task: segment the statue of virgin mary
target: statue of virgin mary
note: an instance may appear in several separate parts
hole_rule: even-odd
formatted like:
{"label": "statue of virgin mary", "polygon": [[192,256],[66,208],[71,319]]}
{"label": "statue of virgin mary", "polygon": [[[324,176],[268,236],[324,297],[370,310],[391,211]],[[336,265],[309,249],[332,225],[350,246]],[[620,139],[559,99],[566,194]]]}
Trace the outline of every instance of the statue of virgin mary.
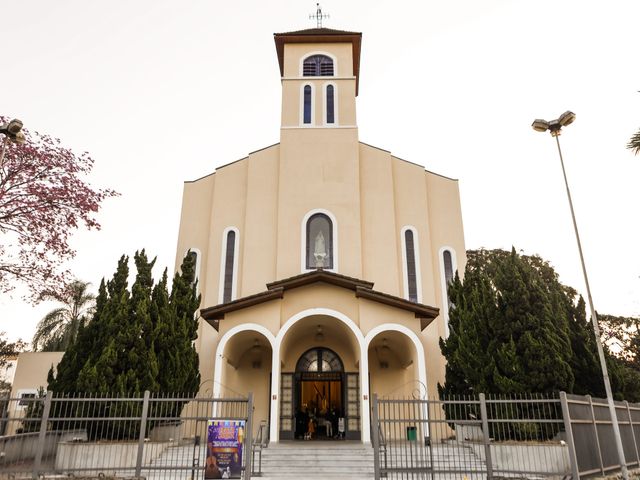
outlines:
{"label": "statue of virgin mary", "polygon": [[316,268],[323,268],[325,265],[325,260],[327,256],[324,236],[322,232],[323,231],[319,231],[315,239],[314,257],[316,261]]}

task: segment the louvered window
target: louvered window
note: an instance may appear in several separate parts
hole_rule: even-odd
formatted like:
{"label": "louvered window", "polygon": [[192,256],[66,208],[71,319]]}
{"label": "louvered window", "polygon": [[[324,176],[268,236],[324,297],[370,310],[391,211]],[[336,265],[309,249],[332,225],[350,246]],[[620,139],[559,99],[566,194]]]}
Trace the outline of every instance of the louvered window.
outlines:
{"label": "louvered window", "polygon": [[326,124],[332,124],[335,122],[334,109],[334,86],[329,84],[326,88]]}
{"label": "louvered window", "polygon": [[235,246],[236,233],[233,231],[229,231],[227,235],[226,242],[225,262],[224,279],[223,302],[224,304],[232,300],[234,278]]}
{"label": "louvered window", "polygon": [[325,55],[314,55],[305,59],[303,65],[303,76],[334,76],[333,60],[329,57]]}
{"label": "louvered window", "polygon": [[417,283],[416,266],[415,255],[414,236],[412,230],[406,230],[405,235],[406,268],[408,293],[408,299],[414,302],[418,302],[417,287]]}

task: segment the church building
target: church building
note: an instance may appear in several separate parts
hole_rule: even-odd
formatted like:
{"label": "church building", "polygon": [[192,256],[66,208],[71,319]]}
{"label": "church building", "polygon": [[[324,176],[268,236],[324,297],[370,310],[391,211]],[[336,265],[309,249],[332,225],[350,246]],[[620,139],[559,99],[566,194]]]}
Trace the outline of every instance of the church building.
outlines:
{"label": "church building", "polygon": [[321,28],[274,34],[282,86],[280,143],[256,151],[202,178],[185,183],[176,260],[177,268],[187,251],[196,256],[196,272],[202,299],[197,346],[200,358],[202,389],[219,398],[254,394],[254,423],[267,422],[271,442],[299,438],[303,432],[297,419],[302,412],[316,423],[314,435],[320,438],[339,434],[327,425],[333,417],[343,418],[345,438],[370,442],[370,396],[434,396],[444,379],[445,362],[437,342],[448,335],[447,283],[465,264],[465,250],[458,181],[426,170],[422,166],[393,156],[389,151],[359,141],[356,106],[360,76],[361,33]]}

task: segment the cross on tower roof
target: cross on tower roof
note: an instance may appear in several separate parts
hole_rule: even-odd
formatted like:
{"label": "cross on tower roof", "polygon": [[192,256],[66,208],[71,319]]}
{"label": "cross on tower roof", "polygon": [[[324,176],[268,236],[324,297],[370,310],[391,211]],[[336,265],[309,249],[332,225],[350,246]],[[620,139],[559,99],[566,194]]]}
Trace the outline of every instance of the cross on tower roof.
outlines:
{"label": "cross on tower roof", "polygon": [[315,15],[310,13],[309,18],[312,19],[316,19],[317,24],[317,28],[322,28],[322,20],[326,18],[330,18],[328,14],[323,14],[320,6],[318,2],[317,5],[317,10]]}

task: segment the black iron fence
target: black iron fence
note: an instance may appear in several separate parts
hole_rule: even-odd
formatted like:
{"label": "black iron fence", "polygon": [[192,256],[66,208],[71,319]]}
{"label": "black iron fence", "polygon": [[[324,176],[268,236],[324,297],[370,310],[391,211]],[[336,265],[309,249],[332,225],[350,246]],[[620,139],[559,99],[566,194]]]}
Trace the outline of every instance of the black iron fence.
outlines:
{"label": "black iron fence", "polygon": [[[414,479],[454,478],[533,477],[537,478],[566,477],[578,478],[611,473],[620,469],[607,402],[586,396],[567,395],[562,392],[557,396],[526,395],[493,397],[483,395],[441,399],[401,399],[372,397],[372,440],[374,448],[375,478]],[[640,405],[616,401],[616,411],[621,433],[627,467],[640,467]]]}
{"label": "black iron fence", "polygon": [[[4,399],[4,415],[0,418],[2,435],[0,439],[0,478],[30,476],[34,478],[50,475],[147,477],[154,479],[203,478],[207,460],[207,438],[209,422],[221,421],[238,422],[237,432],[241,449],[231,454],[242,456],[242,478],[248,479],[257,472],[252,468],[253,450],[252,425],[253,399],[251,394],[246,398],[202,398],[191,395],[157,395],[145,392],[143,396],[78,395],[56,395],[48,391],[44,397],[36,396]],[[265,433],[260,429],[261,439]],[[258,449],[265,443],[261,440]]]}

